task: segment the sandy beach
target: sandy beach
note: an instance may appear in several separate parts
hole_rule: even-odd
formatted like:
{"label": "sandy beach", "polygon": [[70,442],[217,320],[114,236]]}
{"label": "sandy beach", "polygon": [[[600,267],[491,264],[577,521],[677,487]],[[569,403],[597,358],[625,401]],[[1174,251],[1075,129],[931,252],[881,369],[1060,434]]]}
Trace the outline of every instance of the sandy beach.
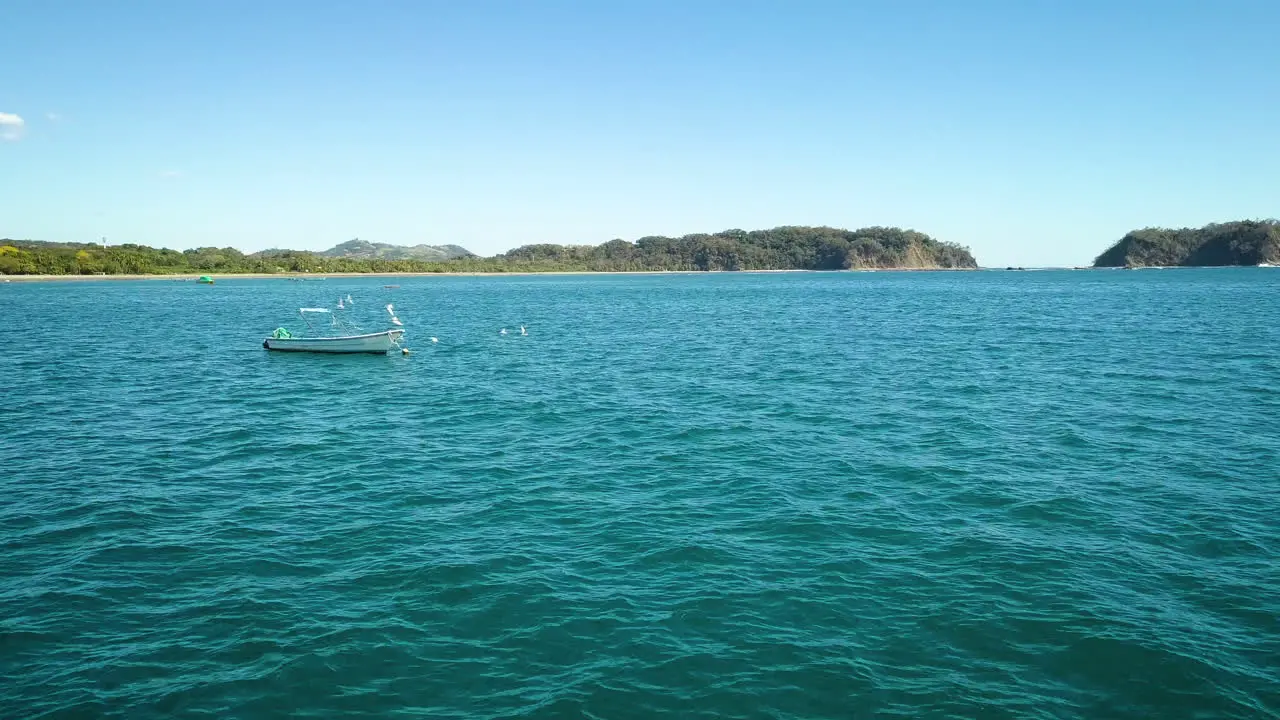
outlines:
{"label": "sandy beach", "polygon": [[[194,281],[203,276],[208,276],[215,280],[242,279],[318,280],[329,278],[358,278],[363,277],[382,278],[433,277],[488,277],[550,275],[651,275],[731,273],[738,274],[758,274],[832,272],[800,269],[773,269],[767,270],[715,271],[689,270],[641,271],[524,271],[502,272],[420,272],[358,273],[250,273],[144,274],[86,275],[0,275],[0,282],[97,281]],[[834,272],[935,272],[974,271],[976,268],[859,268]]]}
{"label": "sandy beach", "polygon": [[[443,272],[341,273],[317,273],[295,274],[267,273],[247,273],[153,274],[77,275],[16,275],[0,276],[0,282],[89,281],[147,280],[158,281],[194,281],[206,275],[216,281],[235,279],[321,280],[329,278],[395,278],[418,277],[562,275],[631,275],[654,274],[695,274],[703,271],[528,271],[524,272]],[[804,270],[748,271],[749,272],[809,272]]]}

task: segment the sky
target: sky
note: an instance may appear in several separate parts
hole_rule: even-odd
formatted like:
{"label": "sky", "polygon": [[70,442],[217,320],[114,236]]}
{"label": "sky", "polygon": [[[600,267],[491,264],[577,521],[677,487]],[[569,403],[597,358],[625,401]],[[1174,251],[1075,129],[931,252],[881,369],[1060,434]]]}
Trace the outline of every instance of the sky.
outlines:
{"label": "sky", "polygon": [[352,238],[397,244],[458,244],[485,256],[528,243],[596,244],[610,239],[796,225],[899,226],[969,246],[982,266],[1084,265],[1130,229],[1280,216],[1280,3],[1273,0],[805,0],[405,1],[259,0],[7,0],[0,8],[0,237],[163,246],[322,249]]}

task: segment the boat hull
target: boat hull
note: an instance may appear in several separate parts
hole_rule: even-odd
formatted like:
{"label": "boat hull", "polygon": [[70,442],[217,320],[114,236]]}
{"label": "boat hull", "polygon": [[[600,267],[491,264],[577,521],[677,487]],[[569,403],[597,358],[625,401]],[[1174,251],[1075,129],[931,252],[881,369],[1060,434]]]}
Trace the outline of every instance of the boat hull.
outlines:
{"label": "boat hull", "polygon": [[400,329],[347,337],[285,338],[268,337],[263,340],[263,347],[269,350],[291,352],[336,353],[351,354],[365,353],[383,354],[397,347],[396,343],[405,331]]}

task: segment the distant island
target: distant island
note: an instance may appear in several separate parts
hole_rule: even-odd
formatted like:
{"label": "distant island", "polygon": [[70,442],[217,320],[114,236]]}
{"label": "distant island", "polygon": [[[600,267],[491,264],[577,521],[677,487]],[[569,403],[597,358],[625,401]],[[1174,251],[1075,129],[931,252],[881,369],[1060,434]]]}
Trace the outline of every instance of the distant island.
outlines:
{"label": "distant island", "polygon": [[1242,221],[1208,225],[1198,229],[1186,228],[1180,229],[1150,228],[1131,231],[1095,259],[1093,267],[1253,266],[1261,264],[1280,264],[1280,220]]}
{"label": "distant island", "polygon": [[630,242],[618,238],[599,245],[529,244],[489,258],[480,257],[456,245],[397,246],[354,239],[322,252],[273,249],[247,254],[230,247],[204,247],[181,251],[130,244],[108,245],[0,239],[0,275],[101,275],[351,273],[445,273],[691,271],[891,269],[977,269],[977,263],[967,247],[937,240],[917,231],[886,227],[870,227],[852,231],[828,227],[787,226],[757,231],[729,230],[713,234],[692,234],[676,238],[653,236]]}

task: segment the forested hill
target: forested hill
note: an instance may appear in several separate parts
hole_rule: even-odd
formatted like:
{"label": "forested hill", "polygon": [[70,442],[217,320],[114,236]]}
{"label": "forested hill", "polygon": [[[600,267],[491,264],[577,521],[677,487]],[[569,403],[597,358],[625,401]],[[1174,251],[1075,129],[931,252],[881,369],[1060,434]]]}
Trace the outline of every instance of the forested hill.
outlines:
{"label": "forested hill", "polygon": [[329,257],[337,257],[361,259],[370,259],[375,258],[392,260],[415,259],[434,261],[473,256],[471,252],[457,245],[449,245],[437,246],[422,244],[411,246],[403,246],[365,241],[357,238],[340,244],[319,254]]}
{"label": "forested hill", "polygon": [[1199,229],[1187,228],[1178,229],[1152,228],[1131,231],[1094,260],[1094,267],[1198,266],[1257,265],[1261,263],[1280,264],[1280,220],[1242,221],[1208,225]]}
{"label": "forested hill", "polygon": [[720,233],[688,235],[679,238],[644,237],[634,243],[615,239],[600,245],[527,245],[490,258],[468,256],[437,260],[372,257],[334,257],[307,251],[271,250],[247,255],[233,248],[206,247],[180,251],[129,244],[102,246],[85,244],[0,240],[0,274],[131,274],[361,272],[672,271],[712,271],[798,269],[819,270],[874,268],[909,268],[916,269],[977,268],[969,249],[910,230],[876,227],[852,231],[825,227],[781,227],[758,231],[729,230]]}
{"label": "forested hill", "polygon": [[789,226],[757,231],[729,230],[713,234],[694,234],[675,238],[656,236],[642,238],[633,243],[618,239],[594,246],[530,245],[514,249],[496,258],[513,265],[537,265],[546,263],[590,270],[727,270],[905,268],[926,269],[976,268],[977,264],[968,249],[952,243],[940,242],[922,233],[896,228],[873,227],[852,231],[826,227]]}

